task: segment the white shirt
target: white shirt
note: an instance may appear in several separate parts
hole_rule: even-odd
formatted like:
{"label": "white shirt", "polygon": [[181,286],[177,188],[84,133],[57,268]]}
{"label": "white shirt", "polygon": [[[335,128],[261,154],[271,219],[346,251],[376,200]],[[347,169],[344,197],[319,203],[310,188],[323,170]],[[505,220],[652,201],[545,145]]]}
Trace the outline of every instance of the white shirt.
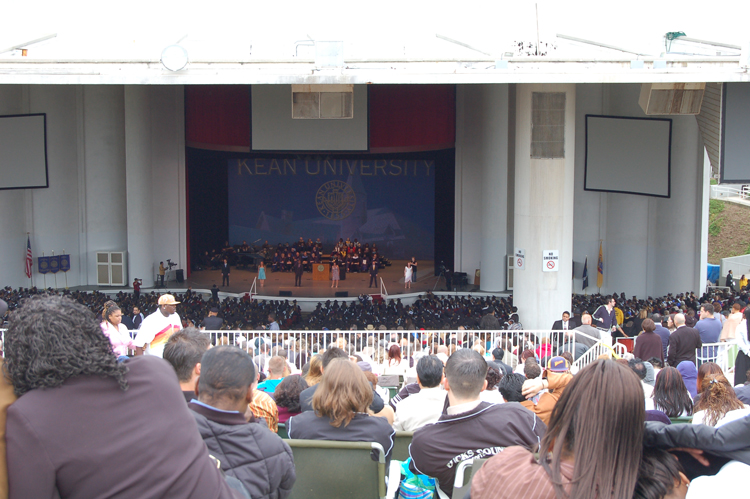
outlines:
{"label": "white shirt", "polygon": [[[714,426],[717,428],[723,425],[736,420],[741,419],[750,414],[750,407],[746,405],[741,409],[737,409],[729,411],[721,418],[717,422]],[[709,424],[705,422],[706,415],[706,410],[702,410],[694,413],[692,423],[695,424]]]}
{"label": "white shirt", "polygon": [[441,386],[431,388],[422,388],[420,392],[410,396],[400,401],[396,406],[393,428],[397,431],[413,431],[426,425],[436,422],[441,416],[445,402],[447,392],[443,390]]}
{"label": "white shirt", "polygon": [[501,404],[505,402],[502,396],[496,388],[490,390],[485,390],[480,393],[480,400],[494,404]]}
{"label": "white shirt", "polygon": [[166,343],[173,334],[181,329],[181,321],[179,315],[175,313],[165,317],[159,308],[156,311],[144,319],[133,343],[138,347],[145,347],[145,354],[163,357],[163,350]]}
{"label": "white shirt", "polygon": [[700,476],[692,480],[687,492],[686,499],[695,499],[729,497],[740,497],[746,488],[747,477],[750,472],[750,466],[738,461],[730,461],[722,467],[716,475],[710,476]]}

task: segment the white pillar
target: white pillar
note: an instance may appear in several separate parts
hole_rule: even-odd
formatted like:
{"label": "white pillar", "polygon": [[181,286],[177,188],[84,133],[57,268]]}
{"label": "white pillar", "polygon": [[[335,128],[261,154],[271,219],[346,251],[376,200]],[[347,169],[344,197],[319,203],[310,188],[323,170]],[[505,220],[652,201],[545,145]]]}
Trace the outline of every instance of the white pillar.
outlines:
{"label": "white pillar", "polygon": [[508,85],[493,85],[488,89],[485,110],[490,117],[486,122],[487,128],[484,134],[485,142],[483,149],[486,156],[482,164],[482,195],[481,216],[482,224],[480,289],[486,291],[504,291],[506,286],[507,208],[508,174]]}
{"label": "white pillar", "polygon": [[123,87],[118,85],[86,85],[82,87],[83,123],[83,172],[85,192],[79,198],[85,205],[85,233],[86,241],[80,251],[86,252],[86,269],[81,274],[82,283],[87,276],[88,284],[97,283],[97,272],[95,253],[99,251],[127,251],[127,222],[124,113]]}
{"label": "white pillar", "polygon": [[136,277],[143,279],[143,285],[149,287],[154,285],[153,238],[153,183],[151,159],[151,130],[149,86],[129,86],[124,88],[126,185],[127,199],[127,232],[129,281]]}
{"label": "white pillar", "polygon": [[[518,308],[521,321],[525,329],[548,329],[571,304],[573,244],[575,131],[575,84],[522,84],[517,86],[516,108],[514,247],[525,250],[525,270],[514,270],[514,305]],[[535,110],[532,104],[535,93],[564,93],[564,110]],[[537,147],[532,150],[532,138],[538,144],[563,138],[545,133],[548,126],[555,123],[564,124],[564,147],[554,151],[541,152]],[[544,250],[556,250],[559,254],[556,272],[543,272],[543,254]],[[537,128],[537,134],[532,134],[532,114]]]}

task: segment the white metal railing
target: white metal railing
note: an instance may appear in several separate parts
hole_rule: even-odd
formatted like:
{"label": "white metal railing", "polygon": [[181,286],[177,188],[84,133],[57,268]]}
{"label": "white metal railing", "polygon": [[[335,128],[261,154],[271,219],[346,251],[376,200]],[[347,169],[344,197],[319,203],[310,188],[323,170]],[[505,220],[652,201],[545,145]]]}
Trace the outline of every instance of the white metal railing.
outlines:
{"label": "white metal railing", "polygon": [[[579,337],[597,340],[577,330],[559,331],[539,330],[497,331],[451,330],[420,331],[367,329],[361,330],[322,330],[318,331],[274,330],[204,330],[212,345],[234,345],[253,355],[264,353],[274,356],[279,348],[284,349],[288,359],[293,362],[298,352],[306,352],[309,357],[335,345],[353,354],[363,353],[377,362],[393,342],[402,344],[402,356],[408,357],[420,352],[434,354],[438,352],[434,342],[443,343],[449,350],[455,339],[456,348],[470,348],[478,342],[485,350],[486,357],[491,358],[492,349],[499,347],[505,351],[503,362],[515,367],[522,352],[531,349],[540,360],[567,351],[573,353],[573,346]],[[624,353],[623,345],[608,346],[600,340],[574,363],[579,369],[594,361],[602,354]],[[4,346],[5,330],[0,328],[0,336]],[[138,331],[134,330],[129,332],[134,338]],[[718,344],[726,347],[726,343]]]}
{"label": "white metal railing", "polygon": [[383,280],[381,276],[380,281],[380,293],[383,298],[383,299],[387,300],[388,296],[388,293]]}
{"label": "white metal railing", "polygon": [[718,343],[704,343],[701,348],[696,349],[696,359],[698,365],[709,362],[713,362],[719,365],[725,374],[734,368],[735,360],[739,347],[736,343],[728,342],[720,342]]}
{"label": "white metal railing", "polygon": [[713,199],[717,199],[729,197],[738,197],[742,199],[747,199],[750,195],[750,186],[746,185],[739,185],[732,184],[730,185],[725,184],[721,185],[714,185],[710,186],[710,197]]}
{"label": "white metal railing", "polygon": [[250,292],[249,290],[250,297],[255,296],[253,295],[257,294],[257,275],[253,280],[253,282],[250,288]]}

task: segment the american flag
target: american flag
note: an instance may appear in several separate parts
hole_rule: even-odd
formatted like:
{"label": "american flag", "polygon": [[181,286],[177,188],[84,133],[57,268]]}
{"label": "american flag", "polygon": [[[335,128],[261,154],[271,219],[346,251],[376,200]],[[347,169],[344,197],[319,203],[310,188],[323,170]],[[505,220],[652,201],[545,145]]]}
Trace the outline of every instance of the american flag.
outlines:
{"label": "american flag", "polygon": [[30,239],[27,234],[27,248],[26,252],[25,271],[27,277],[31,279],[32,273],[32,267],[33,261],[31,248],[30,243]]}

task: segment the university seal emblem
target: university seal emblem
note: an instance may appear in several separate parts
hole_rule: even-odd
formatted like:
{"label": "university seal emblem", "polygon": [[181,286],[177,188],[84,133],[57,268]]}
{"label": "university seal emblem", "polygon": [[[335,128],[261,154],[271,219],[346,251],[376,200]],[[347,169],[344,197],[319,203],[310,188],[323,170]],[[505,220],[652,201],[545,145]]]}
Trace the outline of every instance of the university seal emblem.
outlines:
{"label": "university seal emblem", "polygon": [[332,220],[341,220],[347,218],[353,211],[356,204],[356,195],[353,189],[345,182],[338,180],[333,180],[322,185],[317,192],[316,197],[316,206],[320,213],[325,217]]}

